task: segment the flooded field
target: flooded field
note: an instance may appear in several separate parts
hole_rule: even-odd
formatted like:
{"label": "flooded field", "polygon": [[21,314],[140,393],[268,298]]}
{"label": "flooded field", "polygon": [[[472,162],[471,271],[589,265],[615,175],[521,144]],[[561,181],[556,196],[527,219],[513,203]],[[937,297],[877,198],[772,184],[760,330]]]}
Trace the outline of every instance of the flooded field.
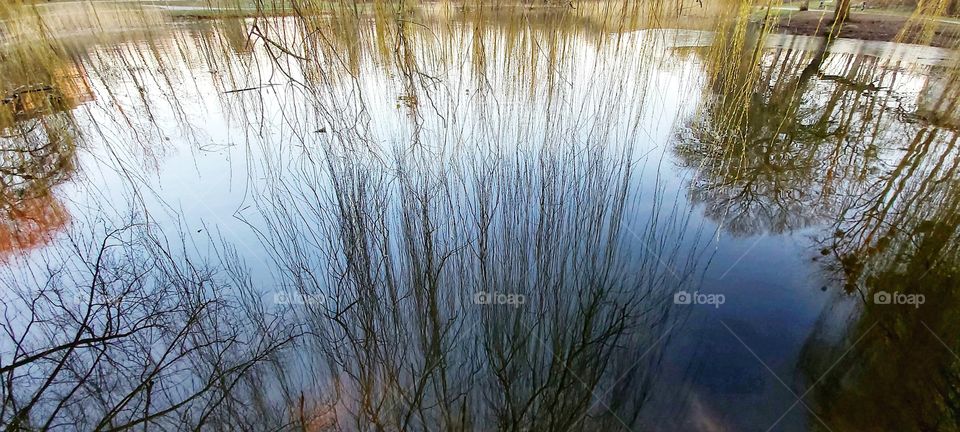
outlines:
{"label": "flooded field", "polygon": [[[593,3],[571,7],[471,7],[429,3],[416,8],[380,2],[319,12],[204,20],[164,18],[159,10],[200,7],[175,2],[154,5],[134,20],[122,8],[54,22],[31,29],[26,20],[0,28],[0,309],[1,422],[7,430],[323,430],[948,431],[960,429],[960,173],[957,51],[917,44],[777,34],[756,22],[747,2],[698,25],[682,25],[626,3]],[[41,44],[29,37],[47,31],[57,34]]]}

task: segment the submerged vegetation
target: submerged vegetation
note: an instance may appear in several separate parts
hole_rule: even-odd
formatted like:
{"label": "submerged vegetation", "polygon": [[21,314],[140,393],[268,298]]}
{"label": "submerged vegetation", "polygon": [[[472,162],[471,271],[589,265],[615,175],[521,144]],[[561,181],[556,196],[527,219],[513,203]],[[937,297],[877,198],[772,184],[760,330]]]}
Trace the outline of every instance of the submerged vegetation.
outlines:
{"label": "submerged vegetation", "polygon": [[[959,231],[956,51],[881,42],[864,49],[831,30],[822,39],[779,35],[781,4],[723,1],[370,2],[269,0],[16,2],[0,4],[0,305],[5,319],[0,324],[0,422],[7,430],[600,430],[708,430],[768,428],[711,416],[701,400],[673,390],[695,387],[696,360],[671,357],[672,342],[694,313],[675,296],[707,290],[731,270],[707,277],[721,237],[805,235],[815,271],[830,283],[837,308],[827,307],[802,343],[792,387],[805,416],[798,421],[777,409],[762,420],[822,430],[955,430],[957,425],[954,266]],[[950,5],[920,3],[898,41],[931,43]],[[880,291],[923,295],[936,305],[917,311],[884,307],[868,301]],[[856,10],[829,25],[841,27],[857,21]],[[917,363],[923,370],[897,373]]]}

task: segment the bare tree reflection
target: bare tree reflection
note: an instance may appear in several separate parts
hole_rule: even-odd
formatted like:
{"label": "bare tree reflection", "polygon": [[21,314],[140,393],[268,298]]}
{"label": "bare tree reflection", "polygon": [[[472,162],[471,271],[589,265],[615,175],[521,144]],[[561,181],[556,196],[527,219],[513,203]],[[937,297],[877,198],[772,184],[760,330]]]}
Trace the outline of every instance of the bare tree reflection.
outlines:
{"label": "bare tree reflection", "polygon": [[[669,308],[675,288],[693,281],[694,265],[666,249],[658,249],[668,266],[675,266],[686,278],[678,282],[652,253],[631,252],[632,235],[624,238],[623,215],[629,195],[631,170],[628,156],[595,151],[582,155],[575,149],[544,150],[536,160],[512,160],[481,153],[461,161],[445,161],[441,167],[427,165],[416,156],[397,156],[394,167],[378,165],[370,155],[333,146],[320,156],[329,170],[331,189],[318,168],[308,168],[297,181],[285,182],[261,212],[269,222],[261,237],[284,272],[285,286],[303,298],[323,300],[288,310],[291,319],[309,322],[311,336],[303,343],[326,361],[305,366],[328,387],[331,400],[300,408],[317,422],[349,429],[425,429],[437,424],[444,429],[483,429],[491,425],[504,430],[591,429],[635,424],[656,372],[656,341],[676,318]],[[654,245],[668,243],[675,233],[652,222],[639,238]],[[483,293],[523,296],[522,305],[483,304]],[[643,359],[636,356],[649,348],[655,351]]]}
{"label": "bare tree reflection", "polygon": [[[826,268],[837,273],[857,301],[857,307],[823,315],[819,330],[812,335],[805,348],[801,372],[812,387],[810,397],[827,424],[840,429],[877,430],[953,430],[960,424],[960,407],[956,405],[960,360],[956,355],[958,351],[956,309],[960,302],[956,290],[960,216],[960,197],[957,193],[957,169],[960,164],[956,133],[930,128],[918,128],[915,139],[896,164],[876,180],[869,193],[851,198],[845,212],[832,228],[833,234],[823,240]],[[886,304],[875,297],[881,293],[924,296],[921,305]]]}
{"label": "bare tree reflection", "polygon": [[74,226],[68,244],[54,250],[46,249],[41,260],[32,260],[7,269],[2,277],[6,292],[2,304],[4,317],[0,372],[3,376],[1,418],[10,431],[73,427],[86,430],[114,430],[149,426],[180,429],[207,424],[235,395],[234,390],[249,370],[295,336],[279,328],[263,327],[272,332],[254,337],[248,330],[251,323],[264,322],[261,317],[247,324],[238,320],[236,294],[225,291],[225,280],[212,268],[184,257],[174,258],[175,245],[143,224],[133,223],[114,229]]}
{"label": "bare tree reflection", "polygon": [[[897,69],[886,69],[879,58],[846,54],[831,55],[823,42],[813,50],[806,50],[803,44],[763,51],[755,65],[735,62],[719,63],[708,67],[737,68],[741,73],[716,72],[709,76],[726,77],[724,81],[714,81],[712,88],[716,92],[706,103],[704,111],[681,136],[676,151],[683,165],[697,170],[697,176],[691,184],[690,197],[695,202],[705,204],[707,214],[719,221],[732,233],[746,235],[768,232],[775,233],[796,230],[828,220],[839,210],[838,203],[849,188],[861,188],[864,171],[875,170],[877,154],[899,140],[899,114],[904,106],[896,100],[892,89],[899,75]],[[745,89],[746,94],[738,98],[738,89]]]}
{"label": "bare tree reflection", "polygon": [[[57,62],[57,72],[49,76],[50,81],[9,88],[18,81],[9,78],[4,84],[8,89],[0,107],[0,254],[4,255],[21,250],[26,250],[48,240],[51,233],[63,227],[68,218],[66,211],[52,193],[52,188],[67,179],[74,170],[74,161],[76,150],[76,126],[70,111],[81,101],[88,99],[87,94],[79,92],[75,79],[77,75],[69,72],[71,68]],[[15,78],[14,67],[9,63],[0,69]]]}

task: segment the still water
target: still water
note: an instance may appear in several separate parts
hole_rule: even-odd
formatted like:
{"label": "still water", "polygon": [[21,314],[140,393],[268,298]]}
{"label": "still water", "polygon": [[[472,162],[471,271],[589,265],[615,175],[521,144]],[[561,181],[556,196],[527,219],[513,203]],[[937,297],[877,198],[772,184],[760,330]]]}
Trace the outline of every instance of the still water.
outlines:
{"label": "still water", "polygon": [[379,21],[337,22],[342,32],[324,32],[290,19],[180,23],[146,36],[78,44],[42,66],[50,83],[4,82],[13,114],[4,118],[0,250],[3,261],[3,323],[4,424],[34,427],[97,429],[154,427],[259,430],[650,430],[654,431],[957,430],[958,409],[957,231],[959,223],[956,79],[953,51],[901,44],[718,32],[611,29],[580,22],[558,31],[545,20],[491,17],[384,24]]}

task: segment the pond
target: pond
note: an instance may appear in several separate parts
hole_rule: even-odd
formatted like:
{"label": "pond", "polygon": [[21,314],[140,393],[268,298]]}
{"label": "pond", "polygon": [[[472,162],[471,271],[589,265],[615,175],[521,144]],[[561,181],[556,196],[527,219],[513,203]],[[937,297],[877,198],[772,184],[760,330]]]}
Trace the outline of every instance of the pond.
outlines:
{"label": "pond", "polygon": [[654,431],[953,430],[960,428],[957,290],[960,207],[956,52],[917,45],[769,34],[762,28],[735,26],[712,31],[613,26],[584,12],[445,13],[438,6],[404,20],[290,17],[173,22],[143,33],[78,42],[59,49],[8,44],[3,83],[0,252],[4,318],[0,349],[4,425],[24,429],[407,430],[650,430]]}

